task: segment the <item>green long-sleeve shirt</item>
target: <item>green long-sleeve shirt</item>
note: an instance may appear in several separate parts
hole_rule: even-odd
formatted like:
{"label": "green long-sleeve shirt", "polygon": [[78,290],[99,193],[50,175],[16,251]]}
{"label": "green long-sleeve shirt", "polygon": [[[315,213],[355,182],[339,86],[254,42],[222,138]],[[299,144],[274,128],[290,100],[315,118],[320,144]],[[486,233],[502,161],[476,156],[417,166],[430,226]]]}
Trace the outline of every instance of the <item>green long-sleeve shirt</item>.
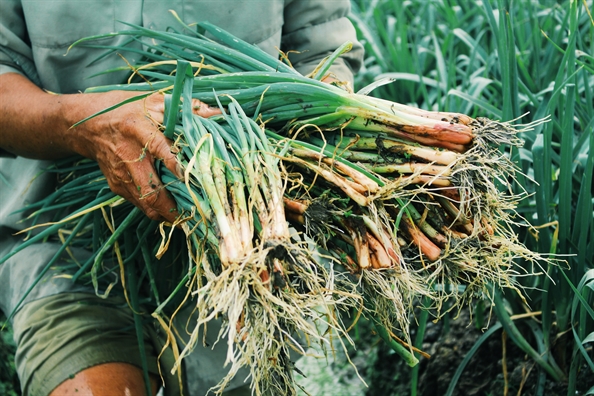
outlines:
{"label": "green long-sleeve shirt", "polygon": [[[0,74],[10,71],[16,71],[24,74],[43,88],[56,93],[71,93],[83,90],[88,87],[112,83],[123,75],[105,75],[90,79],[86,77],[116,66],[124,66],[124,61],[117,56],[107,57],[90,65],[105,50],[77,47],[68,51],[68,47],[77,39],[129,28],[121,22],[127,22],[158,30],[180,26],[169,10],[173,9],[187,23],[206,20],[255,45],[275,56],[279,49],[285,52],[291,51],[289,55],[294,66],[302,72],[309,70],[324,56],[348,40],[356,42],[354,28],[346,17],[349,9],[349,0],[249,0],[245,1],[223,0],[216,1],[190,0],[163,1],[159,0],[55,0],[49,1],[17,0],[3,0],[0,21]],[[362,57],[362,49],[357,43],[354,49],[341,60],[334,70],[343,78],[352,79],[352,70],[359,67]],[[126,41],[125,36],[97,41],[103,45],[112,45]],[[134,64],[134,54],[128,53],[129,61]]]}

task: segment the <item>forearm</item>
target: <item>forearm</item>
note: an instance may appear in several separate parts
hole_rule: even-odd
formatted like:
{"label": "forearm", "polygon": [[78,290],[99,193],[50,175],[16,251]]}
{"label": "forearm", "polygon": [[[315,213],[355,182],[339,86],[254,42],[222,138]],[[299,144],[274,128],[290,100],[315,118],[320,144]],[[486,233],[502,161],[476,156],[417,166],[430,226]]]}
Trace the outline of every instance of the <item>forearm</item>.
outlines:
{"label": "forearm", "polygon": [[[103,93],[56,95],[45,92],[17,73],[0,74],[0,95],[2,99],[0,115],[0,148],[20,156],[38,159],[56,159],[78,154],[97,161],[111,189],[140,208],[151,218],[175,220],[175,203],[167,194],[159,192],[164,188],[156,176],[155,161],[162,161],[168,169],[179,174],[176,157],[171,151],[171,143],[158,128],[163,121],[164,107],[163,95],[158,92],[148,96],[143,93],[126,91],[112,91]],[[206,117],[219,113],[218,109],[209,107],[196,101],[197,114]],[[75,127],[72,126],[85,118],[111,107],[118,107],[106,113],[99,115]],[[141,98],[119,106],[115,106],[139,94]]]}
{"label": "forearm", "polygon": [[[155,129],[155,123],[148,121],[148,112],[161,121],[162,101],[152,101],[150,111],[144,108],[144,102],[130,105],[104,115],[99,116],[74,128],[72,126],[85,118],[135,95],[129,92],[115,91],[99,94],[72,94],[62,95],[49,93],[41,89],[19,74],[7,73],[0,76],[0,94],[2,98],[0,117],[0,147],[7,151],[20,156],[37,159],[57,159],[77,154],[99,161],[103,150],[112,150],[118,145],[128,146],[134,139],[137,145],[144,146]],[[159,145],[160,158],[169,153],[163,138]]]}
{"label": "forearm", "polygon": [[162,96],[155,94],[144,100],[135,101],[92,119],[72,129],[76,122],[138,94],[124,91],[113,91],[109,93],[56,95],[45,92],[17,73],[8,73],[0,76],[0,92],[2,99],[0,118],[0,147],[17,155],[38,159],[56,159],[78,154],[97,161],[106,178],[111,189],[145,211],[151,218],[172,220],[176,216],[170,211],[176,204],[165,194],[157,194],[162,187],[157,177],[151,181],[151,175],[156,174],[154,161],[158,159],[163,161],[170,170],[176,171],[176,160],[170,149],[170,143],[157,128],[162,119],[164,105]]}
{"label": "forearm", "polygon": [[21,75],[14,73],[0,74],[0,94],[1,99],[0,124],[0,147],[11,153],[29,158],[44,159],[54,159],[74,154],[68,143],[68,129],[72,124],[66,118],[64,108],[68,107],[74,111],[74,97],[79,95],[55,95],[45,92]]}

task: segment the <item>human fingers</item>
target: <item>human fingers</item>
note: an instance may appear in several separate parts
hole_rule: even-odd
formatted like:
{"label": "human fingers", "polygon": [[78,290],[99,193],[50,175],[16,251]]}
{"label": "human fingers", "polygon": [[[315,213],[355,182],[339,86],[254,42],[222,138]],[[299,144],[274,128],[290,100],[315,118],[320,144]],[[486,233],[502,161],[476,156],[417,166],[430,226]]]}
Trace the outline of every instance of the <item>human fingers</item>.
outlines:
{"label": "human fingers", "polygon": [[[73,144],[81,154],[94,159],[98,162],[112,190],[138,207],[152,219],[174,221],[177,214],[175,202],[163,185],[155,168],[155,160],[163,161],[164,165],[177,176],[182,177],[182,173],[177,161],[173,144],[161,131],[165,108],[163,94],[155,93],[139,101],[135,101],[122,106],[108,114],[101,115],[81,125],[78,130],[77,139],[73,139]],[[108,106],[110,102],[118,103],[133,95],[123,91],[109,93],[104,96],[92,96],[98,100],[90,102],[88,106]],[[197,100],[193,100],[192,104],[196,113],[204,117],[220,114],[220,110],[209,106]],[[102,99],[106,104],[96,103]],[[133,93],[134,97],[140,93]]]}
{"label": "human fingers", "polygon": [[102,169],[112,191],[121,196],[142,210],[149,218],[159,221],[166,220],[173,223],[177,215],[176,203],[159,178],[154,165],[155,159],[146,147],[139,148],[135,150],[129,149],[118,156],[125,158],[113,166],[107,167],[103,165]]}
{"label": "human fingers", "polygon": [[155,160],[163,161],[166,166],[177,175],[181,175],[175,155],[172,151],[172,142],[164,136],[160,129],[159,121],[163,103],[161,95],[151,95],[152,100],[135,106],[124,106],[113,113],[110,128],[110,133],[106,134],[95,140],[96,146],[96,158],[112,190],[142,210],[149,218],[160,221],[165,220],[173,222],[177,215],[175,202],[159,178],[155,165]]}
{"label": "human fingers", "polygon": [[[149,146],[149,150],[156,158],[164,161],[165,166],[177,176],[181,177],[181,171],[174,155],[177,151],[177,148],[173,146],[173,142],[165,137],[163,134],[152,136]],[[156,93],[145,98],[144,108],[148,119],[157,126],[163,124],[165,107],[163,95]],[[221,114],[221,110],[217,107],[213,107],[197,99],[192,99],[192,109],[194,114],[207,118],[212,116]]]}
{"label": "human fingers", "polygon": [[[162,124],[164,120],[164,114],[165,110],[164,97],[161,93],[157,92],[144,99],[144,104],[145,110],[149,117],[157,124]],[[221,114],[221,110],[217,107],[213,107],[197,99],[192,99],[192,109],[193,113],[202,117],[207,118],[216,115]]]}
{"label": "human fingers", "polygon": [[212,116],[222,114],[221,110],[217,107],[213,107],[206,104],[202,102],[197,99],[192,99],[192,105],[193,113],[205,118],[212,117]]}
{"label": "human fingers", "polygon": [[333,75],[332,74],[328,74],[320,80],[323,82],[332,85],[336,86],[345,90],[350,93],[353,93],[353,89],[350,82],[346,81],[342,81],[337,78]]}

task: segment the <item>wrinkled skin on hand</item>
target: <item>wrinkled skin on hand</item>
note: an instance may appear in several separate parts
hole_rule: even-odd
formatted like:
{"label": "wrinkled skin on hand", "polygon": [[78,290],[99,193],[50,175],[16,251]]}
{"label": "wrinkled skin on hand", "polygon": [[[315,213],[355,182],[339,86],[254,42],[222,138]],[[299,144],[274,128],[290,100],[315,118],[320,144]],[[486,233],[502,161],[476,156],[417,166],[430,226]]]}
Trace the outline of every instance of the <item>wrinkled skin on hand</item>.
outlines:
{"label": "wrinkled skin on hand", "polygon": [[[91,119],[71,129],[69,143],[77,153],[97,161],[112,191],[129,201],[139,208],[151,219],[173,222],[178,214],[174,200],[165,189],[156,172],[155,161],[163,161],[165,166],[176,175],[182,176],[172,149],[172,141],[166,138],[159,128],[164,118],[164,96],[159,93],[154,93],[144,99],[128,103],[114,110]],[[115,91],[96,95],[97,102],[93,107],[100,109],[108,107],[140,94],[138,92]],[[221,113],[219,109],[210,107],[196,100],[193,104],[196,114],[206,117]]]}
{"label": "wrinkled skin on hand", "polygon": [[[172,151],[172,142],[164,136],[159,127],[164,121],[164,96],[160,93],[154,93],[144,99],[126,104],[112,111],[92,119],[75,128],[83,128],[77,135],[77,151],[85,156],[96,160],[105,176],[112,191],[134,204],[153,220],[166,220],[172,223],[178,214],[174,200],[165,189],[157,175],[155,167],[155,160],[163,161],[166,167],[179,177],[183,176]],[[105,108],[142,93],[123,91],[115,91],[102,94],[104,100],[111,102]],[[194,99],[192,105],[195,113],[205,118],[221,113],[220,109],[211,107]],[[340,82],[331,76],[326,76],[323,81],[330,84]]]}
{"label": "wrinkled skin on hand", "polygon": [[[0,74],[0,98],[11,98],[0,102],[0,148],[19,156],[35,159],[54,160],[78,154],[97,161],[112,191],[128,200],[146,213],[151,219],[174,221],[177,215],[175,202],[167,193],[157,175],[155,168],[155,160],[161,160],[169,170],[179,175],[175,156],[171,151],[172,142],[165,138],[159,128],[164,119],[164,95],[158,92],[142,99],[125,104],[113,110],[90,119],[73,128],[76,123],[135,96],[146,94],[141,92],[115,91],[100,93],[58,94],[48,93],[17,72]],[[207,117],[220,113],[219,108],[212,108],[195,100],[192,104],[196,114]]]}

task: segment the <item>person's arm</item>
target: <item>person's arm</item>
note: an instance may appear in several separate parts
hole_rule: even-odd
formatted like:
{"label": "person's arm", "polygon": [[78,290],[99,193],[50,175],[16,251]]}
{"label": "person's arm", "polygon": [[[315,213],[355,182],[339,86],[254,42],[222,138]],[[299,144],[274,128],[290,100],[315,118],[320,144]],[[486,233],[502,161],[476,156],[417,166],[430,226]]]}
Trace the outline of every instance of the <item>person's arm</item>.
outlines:
{"label": "person's arm", "polygon": [[[0,96],[1,100],[0,123],[0,148],[17,155],[37,159],[56,159],[78,154],[97,161],[112,191],[128,200],[141,209],[152,219],[173,221],[177,215],[175,202],[165,191],[156,173],[154,163],[156,159],[162,160],[168,169],[178,174],[176,160],[170,149],[171,144],[158,129],[158,124],[163,121],[164,102],[161,94],[154,94],[145,99],[126,104],[119,108],[89,120],[76,127],[71,128],[76,122],[138,94],[124,91],[113,91],[108,93],[56,95],[45,92],[19,73],[5,73],[0,76]],[[201,115],[209,116],[213,110],[201,105]]]}

